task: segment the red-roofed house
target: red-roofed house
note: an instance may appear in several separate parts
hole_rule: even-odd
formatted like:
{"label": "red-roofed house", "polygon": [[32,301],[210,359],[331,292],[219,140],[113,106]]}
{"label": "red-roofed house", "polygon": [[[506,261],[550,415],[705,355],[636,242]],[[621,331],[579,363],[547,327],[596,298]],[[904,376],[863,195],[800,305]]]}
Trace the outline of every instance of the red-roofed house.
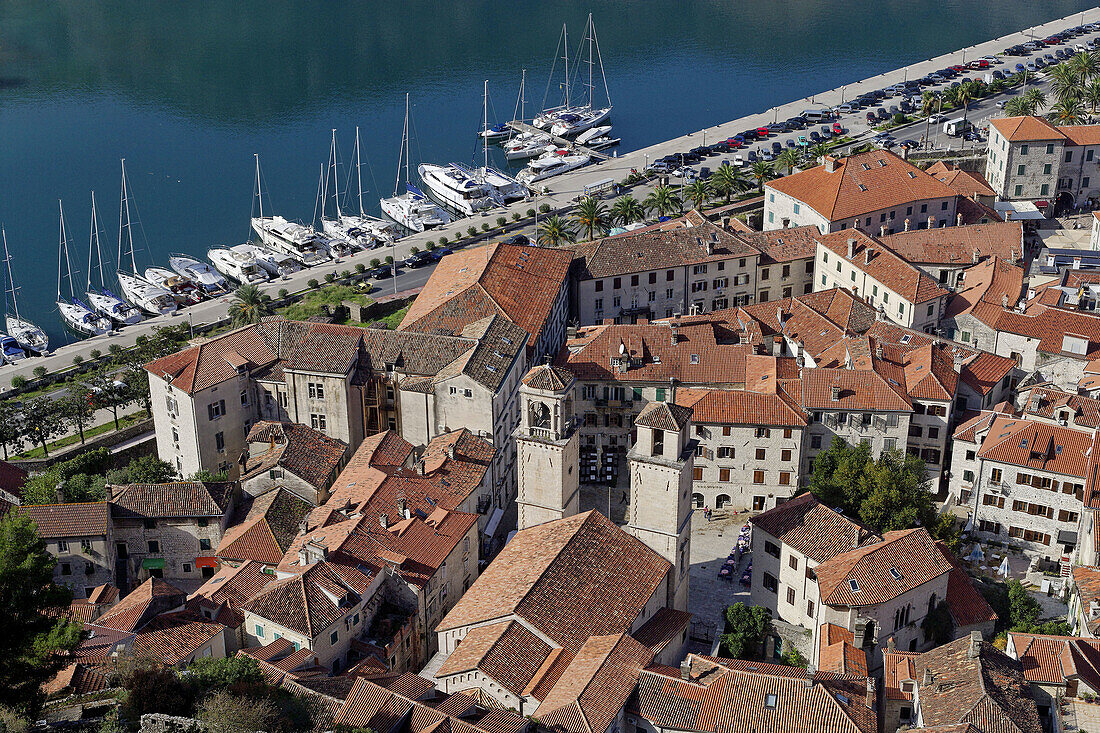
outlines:
{"label": "red-roofed house", "polygon": [[288,421],[280,422],[262,420],[252,427],[247,438],[246,452],[240,459],[240,479],[243,492],[251,496],[258,496],[275,488],[282,488],[316,505],[324,503],[329,489],[345,459],[348,449],[346,443],[309,427]]}
{"label": "red-roofed house", "polygon": [[115,584],[115,545],[110,506],[105,502],[17,506],[13,511],[34,521],[48,551],[57,558],[58,564],[54,571],[54,582],[69,588],[77,599],[89,599],[97,586]]}
{"label": "red-roofed house", "polygon": [[1084,204],[1089,200],[1095,200],[1100,192],[1100,159],[1095,154],[1100,144],[1100,125],[1056,126],[1042,117],[1026,116],[990,120],[988,149],[985,170],[986,179],[1001,200],[1048,200],[1052,205],[1057,201],[1071,206]]}
{"label": "red-roofed house", "polygon": [[1100,642],[1093,638],[1087,638],[1017,633],[1009,632],[1005,652],[1008,656],[1019,661],[1036,703],[1040,717],[1054,729],[1065,729],[1059,706],[1063,699],[1083,698],[1100,694]]}

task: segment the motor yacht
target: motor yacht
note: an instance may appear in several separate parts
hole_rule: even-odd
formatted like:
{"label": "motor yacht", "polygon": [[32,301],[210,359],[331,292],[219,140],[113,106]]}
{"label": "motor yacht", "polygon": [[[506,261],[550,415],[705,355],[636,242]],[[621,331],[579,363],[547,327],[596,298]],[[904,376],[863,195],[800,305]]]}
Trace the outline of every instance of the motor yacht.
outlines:
{"label": "motor yacht", "polygon": [[590,156],[582,153],[574,153],[566,149],[558,149],[547,153],[529,163],[527,167],[517,175],[517,179],[524,184],[527,185],[556,176],[583,166],[590,162]]}
{"label": "motor yacht", "polygon": [[421,180],[435,198],[464,216],[470,216],[492,208],[497,205],[488,186],[466,169],[455,164],[445,165],[421,164],[418,169]]}
{"label": "motor yacht", "polygon": [[179,275],[191,281],[200,291],[205,296],[212,297],[227,293],[231,290],[226,279],[209,264],[186,254],[172,254],[169,259],[169,264],[172,270]]}
{"label": "motor yacht", "polygon": [[267,271],[258,264],[255,258],[250,254],[223,247],[210,249],[207,254],[208,258],[217,270],[227,277],[242,284],[258,284],[269,281],[270,277]]}
{"label": "motor yacht", "polygon": [[146,280],[170,292],[181,307],[201,302],[203,298],[203,292],[190,278],[176,273],[166,268],[156,267],[148,267],[143,274]]}
{"label": "motor yacht", "polygon": [[264,247],[249,243],[234,246],[232,250],[248,255],[254,258],[257,264],[271,276],[285,279],[294,273],[305,269],[303,264],[292,256],[279,252],[275,252]]}

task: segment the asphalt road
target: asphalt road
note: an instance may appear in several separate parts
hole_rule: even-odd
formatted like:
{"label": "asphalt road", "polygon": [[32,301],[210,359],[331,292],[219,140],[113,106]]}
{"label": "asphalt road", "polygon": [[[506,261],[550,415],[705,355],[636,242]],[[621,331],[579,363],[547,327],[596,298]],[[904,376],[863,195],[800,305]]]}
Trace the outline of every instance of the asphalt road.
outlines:
{"label": "asphalt road", "polygon": [[[303,290],[311,277],[321,281],[326,273],[352,269],[359,262],[369,265],[370,260],[384,252],[402,261],[414,246],[424,249],[426,242],[445,235],[452,241],[470,225],[479,228],[483,222],[493,224],[499,215],[510,219],[513,212],[522,214],[545,203],[555,210],[570,207],[590,186],[606,180],[621,181],[634,169],[643,170],[649,162],[663,156],[689,150],[705,143],[726,139],[742,131],[792,117],[807,108],[838,105],[863,93],[922,76],[945,67],[1001,52],[1004,48],[1053,34],[1067,27],[1100,21],[1099,7],[1041,25],[827,91],[820,92],[756,114],[721,124],[599,162],[543,182],[544,190],[531,199],[455,222],[443,229],[406,237],[390,248],[357,254],[337,264],[331,264],[297,273],[285,281],[277,281],[264,286],[264,290],[274,295],[280,288]],[[202,302],[172,316],[149,319],[112,335],[91,338],[60,348],[48,357],[27,359],[17,364],[0,367],[0,389],[7,388],[14,375],[30,376],[35,367],[41,365],[52,371],[69,366],[76,355],[87,357],[92,348],[105,352],[111,343],[131,346],[137,337],[167,323],[177,323],[185,319],[194,324],[220,321],[225,316],[231,297]],[[864,139],[868,132],[864,109],[839,119],[848,134]],[[431,273],[430,267],[397,274],[396,290],[406,290],[423,284]],[[731,155],[708,158],[708,167],[715,167]],[[379,283],[377,293],[394,292],[393,284]],[[802,133],[796,132],[768,138],[783,142]],[[971,114],[979,114],[989,102],[981,102],[973,107]],[[1076,44],[1097,34],[1089,34],[1072,40]],[[643,198],[647,190],[634,191],[636,197]],[[1010,69],[1020,58],[1011,57]]]}

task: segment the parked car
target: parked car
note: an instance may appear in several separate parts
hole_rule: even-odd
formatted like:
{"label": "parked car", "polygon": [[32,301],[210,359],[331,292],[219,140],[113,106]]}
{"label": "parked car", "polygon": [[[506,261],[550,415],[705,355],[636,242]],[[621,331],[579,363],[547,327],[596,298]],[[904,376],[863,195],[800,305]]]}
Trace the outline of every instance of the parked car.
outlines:
{"label": "parked car", "polygon": [[430,263],[430,259],[425,252],[421,252],[411,255],[402,262],[405,267],[416,269]]}
{"label": "parked car", "polygon": [[751,164],[757,162],[759,158],[756,152],[751,150],[747,152],[745,157],[747,162]]}
{"label": "parked car", "polygon": [[775,156],[772,151],[768,150],[762,150],[760,154],[761,159],[766,162],[770,162],[775,160]]}
{"label": "parked car", "polygon": [[832,130],[833,134],[838,136],[843,134],[843,129],[840,123],[833,123]]}
{"label": "parked car", "polygon": [[447,256],[453,254],[453,250],[449,248],[444,247],[436,249],[430,252],[430,256],[437,262]]}
{"label": "parked car", "polygon": [[763,139],[768,137],[771,131],[768,127],[758,127],[755,131],[759,138]]}
{"label": "parked car", "polygon": [[516,234],[504,240],[505,244],[526,246],[532,244],[526,235],[520,234]]}
{"label": "parked car", "polygon": [[855,108],[850,103],[846,103],[839,106],[835,109],[841,113],[847,114],[853,112]]}
{"label": "parked car", "polygon": [[901,142],[900,145],[902,148],[909,149],[914,149],[919,147],[919,143],[917,141],[910,139]]}
{"label": "parked car", "polygon": [[743,156],[739,153],[734,155],[733,160],[733,165],[737,167],[743,167],[745,164],[745,160]]}
{"label": "parked car", "polygon": [[809,140],[815,143],[818,143],[822,141],[822,137],[820,133],[816,131],[811,131],[808,136]]}
{"label": "parked car", "polygon": [[369,276],[376,280],[381,280],[392,275],[392,270],[390,265],[383,265],[369,271]]}
{"label": "parked car", "polygon": [[783,144],[779,141],[775,141],[771,143],[771,148],[773,152],[777,153],[781,152],[783,148]]}

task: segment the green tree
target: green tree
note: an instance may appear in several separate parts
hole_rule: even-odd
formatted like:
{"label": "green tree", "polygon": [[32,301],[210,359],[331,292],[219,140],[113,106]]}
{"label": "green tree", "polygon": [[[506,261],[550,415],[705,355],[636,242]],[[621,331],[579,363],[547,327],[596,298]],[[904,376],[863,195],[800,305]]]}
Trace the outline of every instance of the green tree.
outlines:
{"label": "green tree", "polygon": [[659,217],[664,216],[670,216],[677,213],[681,210],[682,204],[680,199],[672,188],[666,185],[660,185],[653,189],[646,198],[643,204],[648,211],[655,214]]}
{"label": "green tree", "polygon": [[585,234],[587,240],[591,241],[598,231],[601,235],[605,232],[608,221],[608,207],[593,196],[586,196],[579,203],[573,214],[573,220]]}
{"label": "green tree", "polygon": [[187,480],[206,482],[222,482],[227,481],[229,476],[227,471],[212,472],[204,469],[193,474]]}
{"label": "green tree", "polygon": [[743,182],[739,171],[733,166],[719,166],[711,176],[710,181],[713,188],[717,194],[724,196],[726,205],[730,203],[734,193],[743,189]]}
{"label": "green tree", "polygon": [[610,211],[610,218],[619,224],[625,226],[637,221],[644,220],[645,212],[641,202],[631,195],[627,194],[617,199],[613,204]]}
{"label": "green tree", "polygon": [[931,640],[938,646],[951,641],[954,637],[954,624],[947,601],[941,600],[924,618],[921,625],[925,638]]}
{"label": "green tree", "polygon": [[714,192],[709,180],[700,179],[696,179],[686,186],[684,192],[687,200],[691,202],[693,208],[701,211]]}
{"label": "green tree", "polygon": [[793,644],[787,644],[782,656],[783,663],[791,667],[807,668],[809,662]]}
{"label": "green tree", "polygon": [[119,715],[127,720],[138,721],[143,714],[156,713],[181,716],[189,716],[192,710],[193,696],[190,689],[172,669],[153,659],[138,657],[123,658],[119,665],[118,676],[124,695]]}
{"label": "green tree", "polygon": [[1010,628],[1015,631],[1021,631],[1036,625],[1041,611],[1039,604],[1019,581],[1014,579],[1007,582]]}
{"label": "green tree", "polygon": [[822,162],[823,158],[830,154],[831,148],[827,143],[819,143],[809,148],[808,152],[812,160],[816,163]]}
{"label": "green tree", "polygon": [[1082,101],[1089,105],[1089,111],[1090,117],[1094,117],[1098,106],[1100,106],[1100,81],[1094,80],[1084,87],[1082,95]]}
{"label": "green tree", "polygon": [[99,409],[108,409],[112,411],[115,429],[119,430],[119,410],[132,402],[133,398],[128,384],[120,379],[110,368],[104,367],[88,373],[74,383],[71,389],[86,398],[90,397],[94,408]]}
{"label": "green tree", "polygon": [[245,284],[236,289],[228,310],[228,314],[233,325],[237,327],[252,324],[259,323],[260,319],[271,313],[270,297],[264,294],[256,284]]}
{"label": "green tree", "polygon": [[81,444],[85,443],[84,429],[90,426],[94,413],[92,402],[87,395],[76,393],[71,393],[56,401],[59,415],[63,421],[78,431]]}
{"label": "green tree", "polygon": [[32,521],[25,517],[13,514],[0,519],[0,627],[5,630],[0,636],[0,704],[32,716],[36,714],[43,700],[41,686],[58,672],[67,662],[62,652],[70,650],[80,641],[81,627],[51,614],[52,609],[67,605],[71,599],[70,591],[52,582],[57,559],[48,552]]}
{"label": "green tree", "polygon": [[24,401],[22,409],[22,424],[25,438],[42,447],[45,455],[49,456],[47,443],[63,431],[64,427],[56,402],[46,396],[40,396]]}
{"label": "green tree", "polygon": [[256,661],[250,657],[232,657],[216,659],[212,657],[198,658],[188,666],[186,680],[200,697],[213,690],[231,690],[235,692],[244,692],[262,687],[266,680]]}
{"label": "green tree", "polygon": [[554,247],[562,244],[574,241],[575,237],[572,229],[564,218],[555,214],[542,222],[542,229],[538,237],[538,243]]}
{"label": "green tree", "polygon": [[765,638],[770,627],[771,615],[769,610],[760,606],[749,606],[739,602],[726,608],[726,631],[720,639],[726,656],[739,659],[754,659],[759,657]]}
{"label": "green tree", "polygon": [[196,718],[202,722],[209,733],[251,733],[255,731],[271,731],[279,719],[279,711],[270,698],[236,695],[219,690],[203,700],[196,709]]}
{"label": "green tree", "polygon": [[1079,52],[1069,59],[1067,64],[1077,78],[1080,87],[1084,88],[1088,82],[1096,77],[1100,71],[1100,62],[1095,54],[1087,52]]}
{"label": "green tree", "polygon": [[1006,102],[1004,108],[1005,115],[1010,117],[1025,116],[1031,114],[1027,100],[1023,97],[1014,97]]}
{"label": "green tree", "polygon": [[18,450],[22,444],[22,440],[24,432],[21,424],[22,416],[20,409],[12,402],[8,400],[0,400],[0,446],[3,452],[4,460],[8,460],[8,448]]}
{"label": "green tree", "polygon": [[112,484],[157,484],[171,481],[175,475],[175,470],[171,464],[161,460],[156,455],[146,455],[133,459],[128,465],[121,469],[107,471],[108,482]]}
{"label": "green tree", "polygon": [[751,177],[756,183],[758,192],[762,193],[765,182],[774,178],[774,169],[767,161],[759,161],[751,166],[750,173]]}
{"label": "green tree", "polygon": [[802,156],[802,152],[795,148],[786,148],[778,155],[775,163],[777,168],[786,168],[787,175],[790,175],[795,167],[801,162]]}
{"label": "green tree", "polygon": [[1081,100],[1075,97],[1061,99],[1054,104],[1049,115],[1058,125],[1074,125],[1081,124],[1084,120],[1084,108]]}
{"label": "green tree", "polygon": [[1029,114],[1034,115],[1039,114],[1046,106],[1047,100],[1045,93],[1037,87],[1033,87],[1024,93],[1023,97],[1027,103]]}
{"label": "green tree", "polygon": [[1080,87],[1076,73],[1068,64],[1062,63],[1049,69],[1048,76],[1053,94],[1058,101],[1062,102],[1073,99],[1077,99],[1080,93]]}

